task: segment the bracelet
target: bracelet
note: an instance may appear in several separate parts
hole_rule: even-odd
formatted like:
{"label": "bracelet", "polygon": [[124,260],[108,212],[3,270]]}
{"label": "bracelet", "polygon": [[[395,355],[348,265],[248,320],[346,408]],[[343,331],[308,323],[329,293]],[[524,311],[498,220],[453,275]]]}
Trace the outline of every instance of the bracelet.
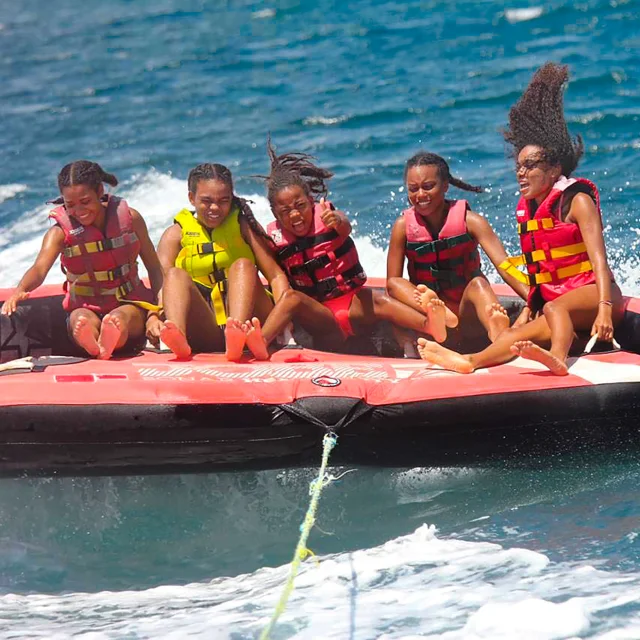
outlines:
{"label": "bracelet", "polygon": [[600,300],[598,304],[599,305],[604,304],[608,306],[612,307],[612,301],[608,300]]}

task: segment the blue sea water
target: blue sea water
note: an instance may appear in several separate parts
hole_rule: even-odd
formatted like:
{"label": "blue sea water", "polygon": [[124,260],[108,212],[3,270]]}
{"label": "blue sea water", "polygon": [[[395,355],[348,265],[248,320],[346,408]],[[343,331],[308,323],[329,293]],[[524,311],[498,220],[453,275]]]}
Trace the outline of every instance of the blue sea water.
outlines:
{"label": "blue sea water", "polygon": [[[47,222],[45,201],[56,195],[56,174],[65,163],[78,158],[93,158],[122,179],[118,191],[143,213],[155,241],[186,200],[186,174],[199,161],[219,161],[232,167],[239,192],[253,198],[260,220],[269,219],[262,183],[251,176],[267,172],[265,141],[269,131],[279,149],[307,151],[335,173],[330,198],[356,222],[356,240],[368,273],[382,276],[389,229],[405,202],[402,177],[403,161],[422,147],[447,157],[455,174],[488,190],[472,197],[473,208],[485,214],[509,248],[515,248],[512,218],[517,184],[499,132],[510,108],[537,67],[548,59],[570,64],[572,79],[565,98],[571,132],[584,136],[586,151],[579,173],[596,181],[601,189],[610,261],[625,291],[639,294],[640,182],[637,160],[640,143],[640,2],[633,0],[585,0],[581,2],[408,1],[179,1],[24,0],[0,5],[0,287],[15,284],[36,253]],[[359,469],[326,489],[310,544],[322,563],[306,563],[275,638],[640,638],[640,510],[637,493],[640,468],[632,455],[590,459],[567,457],[502,468]],[[263,472],[123,478],[0,480],[0,638],[257,638],[274,608],[298,534],[313,469]],[[58,269],[51,270],[50,281],[61,281]]]}

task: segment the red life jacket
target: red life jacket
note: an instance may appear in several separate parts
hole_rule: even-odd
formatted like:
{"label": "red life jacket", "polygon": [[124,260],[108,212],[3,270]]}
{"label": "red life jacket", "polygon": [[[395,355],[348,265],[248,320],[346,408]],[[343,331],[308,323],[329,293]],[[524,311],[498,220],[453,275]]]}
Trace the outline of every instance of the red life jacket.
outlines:
{"label": "red life jacket", "polygon": [[435,241],[432,236],[423,217],[417,214],[413,207],[404,211],[406,239],[405,251],[408,261],[409,280],[414,284],[423,284],[452,301],[459,302],[467,285],[473,278],[481,275],[478,245],[467,230],[466,215],[469,207],[467,200],[458,200],[449,203],[449,209],[444,225]]}
{"label": "red life jacket", "polygon": [[49,214],[65,233],[64,249],[61,255],[61,266],[67,277],[64,287],[66,293],[62,306],[67,312],[79,308],[86,308],[99,313],[106,313],[125,303],[134,303],[149,309],[153,300],[153,293],[143,285],[138,276],[137,259],[140,249],[140,243],[134,230],[131,212],[125,200],[109,195],[105,213],[105,234],[93,225],[85,226],[68,214],[64,206],[57,207]]}
{"label": "red life jacket", "polygon": [[[564,194],[567,188],[573,185],[584,185],[594,200],[599,214],[601,216],[599,193],[595,184],[584,178],[571,179],[561,176],[548,195],[532,214],[532,201],[521,198],[518,203],[516,212],[522,255],[507,259],[500,267],[524,283],[530,285],[529,303],[533,303],[535,294],[539,290],[543,300],[547,302],[579,287],[595,283],[595,275],[579,227],[576,223],[562,221],[562,206]],[[516,266],[526,266],[527,274],[517,270]]]}
{"label": "red life jacket", "polygon": [[286,272],[293,288],[304,293],[321,302],[339,297],[363,285],[367,281],[367,277],[360,263],[356,247],[351,237],[341,237],[335,229],[329,229],[322,221],[321,216],[323,209],[317,202],[314,207],[314,214],[312,226],[308,234],[303,237],[298,237],[284,229],[277,220],[268,224],[267,231],[275,244],[278,261]]}

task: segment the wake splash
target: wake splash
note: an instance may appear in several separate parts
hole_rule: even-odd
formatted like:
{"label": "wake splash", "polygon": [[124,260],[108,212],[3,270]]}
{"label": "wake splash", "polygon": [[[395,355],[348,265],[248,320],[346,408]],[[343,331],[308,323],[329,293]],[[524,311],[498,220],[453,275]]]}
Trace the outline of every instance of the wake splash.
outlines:
{"label": "wake splash", "polygon": [[[498,544],[439,539],[433,526],[422,525],[415,532],[370,549],[324,556],[318,564],[307,560],[298,577],[295,590],[272,638],[377,639],[441,638],[446,640],[469,639],[548,639],[573,638],[582,634],[604,639],[640,636],[640,577],[564,563],[552,564],[544,554],[519,548],[505,549]],[[236,640],[256,638],[268,621],[289,569],[285,566],[259,569],[253,573],[183,586],[166,586],[140,591],[73,593],[61,595],[7,595],[0,598],[1,638],[65,638],[69,637],[104,638],[227,638]],[[598,617],[607,611],[606,620]]]}

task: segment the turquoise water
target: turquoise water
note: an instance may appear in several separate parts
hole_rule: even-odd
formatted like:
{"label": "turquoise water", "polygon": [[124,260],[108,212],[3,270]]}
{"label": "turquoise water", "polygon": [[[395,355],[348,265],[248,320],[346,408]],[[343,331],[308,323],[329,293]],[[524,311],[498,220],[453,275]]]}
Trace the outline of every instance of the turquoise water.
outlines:
{"label": "turquoise water", "polygon": [[[571,130],[585,137],[587,152],[579,173],[596,181],[601,188],[609,256],[625,291],[640,294],[637,154],[640,147],[640,2],[612,0],[575,3],[419,2],[176,2],[29,1],[0,6],[0,285],[14,285],[34,256],[47,223],[44,201],[56,195],[55,176],[64,163],[82,157],[96,159],[122,180],[119,190],[145,217],[155,241],[186,199],[185,174],[198,161],[219,161],[232,167],[240,194],[252,196],[260,220],[270,219],[261,183],[250,176],[267,172],[265,141],[268,130],[280,148],[311,152],[336,173],[330,198],[356,222],[356,241],[368,273],[382,276],[389,229],[404,204],[402,163],[421,146],[448,157],[454,173],[489,190],[472,198],[474,209],[484,212],[509,247],[515,248],[512,219],[517,184],[498,129],[535,68],[549,58],[570,64],[573,78],[565,98]],[[563,458],[504,468],[359,469],[325,491],[310,546],[324,561],[306,565],[276,638],[640,638],[639,465],[630,455],[595,459]],[[218,475],[0,481],[0,638],[256,638],[271,614],[283,583],[306,505],[313,469]],[[54,268],[48,281],[61,281]]]}

